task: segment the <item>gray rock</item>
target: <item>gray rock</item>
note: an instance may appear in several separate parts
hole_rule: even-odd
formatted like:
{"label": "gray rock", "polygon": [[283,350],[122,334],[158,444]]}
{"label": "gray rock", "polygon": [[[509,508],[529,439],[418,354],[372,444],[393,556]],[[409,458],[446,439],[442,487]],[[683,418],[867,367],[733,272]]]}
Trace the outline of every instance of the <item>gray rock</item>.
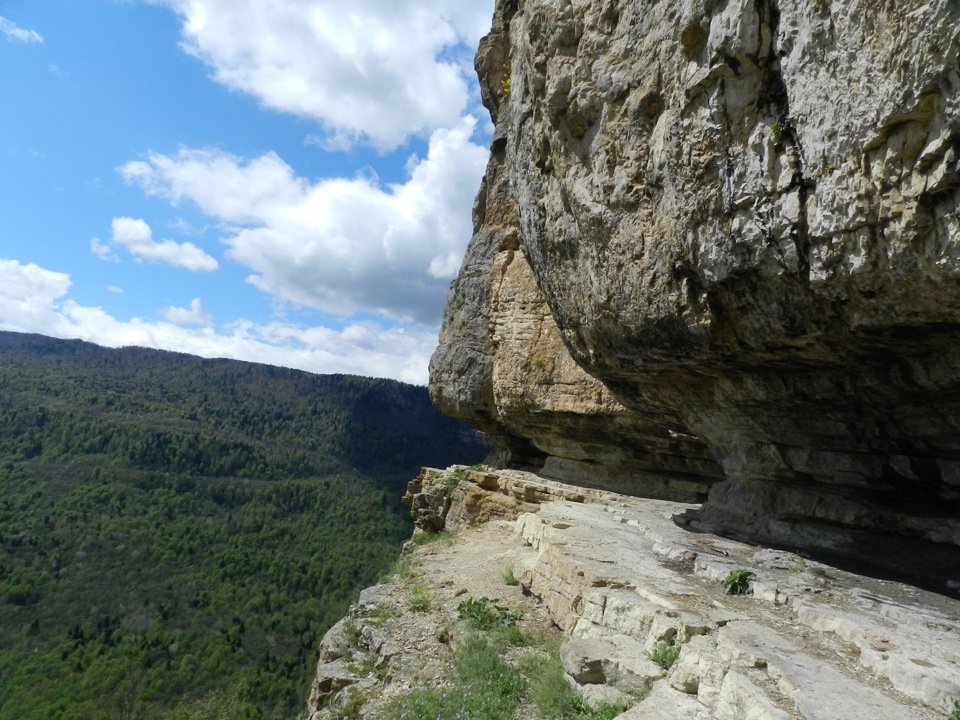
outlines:
{"label": "gray rock", "polygon": [[[854,0],[595,2],[525,0],[519,9],[502,1],[477,59],[485,101],[497,124],[488,172],[475,206],[475,235],[447,304],[438,350],[431,363],[431,395],[444,411],[471,420],[492,437],[500,463],[537,467],[559,479],[638,495],[708,501],[684,520],[698,529],[827,551],[950,590],[960,577],[960,442],[960,219],[960,5],[950,0],[906,0],[891,4]],[[510,93],[501,89],[509,65]]]}

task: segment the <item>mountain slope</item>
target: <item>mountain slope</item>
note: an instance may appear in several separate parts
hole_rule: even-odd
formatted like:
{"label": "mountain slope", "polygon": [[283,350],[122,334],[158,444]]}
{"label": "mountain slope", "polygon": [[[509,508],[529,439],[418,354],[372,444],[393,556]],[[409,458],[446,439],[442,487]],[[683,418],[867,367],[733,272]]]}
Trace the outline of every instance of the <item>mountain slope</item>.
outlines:
{"label": "mountain slope", "polygon": [[291,717],[302,707],[319,636],[341,614],[357,589],[369,583],[392,561],[411,529],[398,493],[421,465],[482,458],[486,447],[472,431],[439,415],[430,405],[425,389],[389,381],[343,376],[318,376],[291,370],[135,348],[111,350],[79,342],[0,332],[0,686],[0,718],[189,717],[189,703],[227,688],[238,717]]}

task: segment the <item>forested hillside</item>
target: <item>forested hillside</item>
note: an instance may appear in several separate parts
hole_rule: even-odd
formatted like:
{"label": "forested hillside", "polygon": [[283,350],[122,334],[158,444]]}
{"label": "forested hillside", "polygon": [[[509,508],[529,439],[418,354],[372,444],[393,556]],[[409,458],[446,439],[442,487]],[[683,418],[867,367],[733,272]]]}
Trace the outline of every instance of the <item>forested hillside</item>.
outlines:
{"label": "forested hillside", "polygon": [[260,365],[136,348],[113,350],[79,342],[0,332],[0,687],[0,719],[195,717],[205,702],[230,703],[238,717],[295,717],[304,700],[320,635],[341,615],[355,590],[369,584],[392,561],[411,529],[398,495],[420,466],[482,460],[486,448],[471,430],[438,414],[423,389],[391,381],[345,376],[323,376]]}

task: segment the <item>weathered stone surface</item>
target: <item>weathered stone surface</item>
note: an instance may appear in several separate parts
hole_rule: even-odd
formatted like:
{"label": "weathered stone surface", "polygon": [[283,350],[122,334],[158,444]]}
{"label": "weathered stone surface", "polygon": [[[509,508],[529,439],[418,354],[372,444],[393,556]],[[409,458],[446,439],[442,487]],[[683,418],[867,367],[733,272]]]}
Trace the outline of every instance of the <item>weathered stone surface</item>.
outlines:
{"label": "weathered stone surface", "polygon": [[663,677],[665,673],[661,668],[648,659],[643,644],[631,637],[623,635],[611,635],[604,639],[573,638],[561,647],[561,658],[566,673],[581,685],[596,684],[608,685],[628,694],[640,694],[648,683]]}
{"label": "weathered stone surface", "polygon": [[711,488],[708,503],[688,520],[701,529],[813,549],[909,575],[944,590],[960,587],[960,164],[960,5],[950,0],[649,0],[525,0],[499,3],[492,31],[477,56],[484,96],[496,124],[490,168],[477,202],[474,236],[460,277],[448,300],[440,346],[431,365],[431,394],[442,410],[474,421],[500,449],[500,463],[536,466],[557,478],[653,497],[690,498]]}
{"label": "weathered stone surface", "polygon": [[308,700],[308,707],[314,710],[324,707],[343,690],[357,683],[360,679],[347,668],[342,660],[336,660],[326,663],[320,662],[317,673],[312,684],[310,696]]}
{"label": "weathered stone surface", "polygon": [[469,526],[487,522],[494,519],[514,520],[523,514],[537,511],[540,503],[552,500],[566,500],[579,503],[608,502],[614,494],[596,489],[574,487],[522,471],[500,471],[454,466],[446,470],[423,468],[419,477],[409,483],[403,503],[411,508],[411,515],[418,529],[428,532],[436,532],[443,529],[458,532]]}
{"label": "weathered stone surface", "polygon": [[493,138],[488,169],[474,207],[474,235],[459,275],[448,296],[438,348],[431,361],[431,397],[447,413],[469,420],[488,435],[496,450],[490,461],[517,467],[537,467],[553,478],[620,491],[639,488],[648,496],[702,499],[721,469],[699,441],[665,427],[662,422],[629,411],[614,399],[606,387],[581,369],[568,352],[518,239],[518,221],[507,153],[507,118],[512,107],[500,84],[509,69],[509,35],[514,12],[500,6],[494,18],[494,31],[482,42],[476,60],[485,102],[499,123]]}
{"label": "weathered stone surface", "polygon": [[[634,647],[633,657],[646,655],[660,639],[676,635],[683,639],[680,655],[663,682],[674,691],[658,690],[623,718],[659,718],[672,707],[676,717],[751,718],[823,720],[859,717],[935,718],[960,692],[960,625],[956,601],[912,588],[856,576],[780,551],[758,548],[706,534],[690,533],[673,521],[688,509],[677,503],[623,499],[605,504],[546,503],[537,514],[519,517],[516,526],[525,544],[517,552],[514,573],[572,639],[563,651],[567,673],[585,684],[611,677],[622,647]],[[724,594],[722,579],[737,566],[757,572],[756,594],[738,597]]]}
{"label": "weathered stone surface", "polygon": [[[466,598],[495,597],[507,607],[522,611],[521,629],[534,635],[562,633],[559,658],[576,690],[587,702],[624,701],[635,703],[618,720],[851,720],[855,719],[942,720],[960,693],[960,601],[905,585],[857,575],[780,550],[758,547],[697,531],[678,521],[692,506],[575,487],[519,471],[459,468],[425,472],[410,487],[416,493],[450,485],[449,478],[457,472],[447,517],[472,518],[451,543],[416,544],[407,549],[407,572],[363,592],[347,619],[334,627],[322,642],[322,658],[309,712],[313,720],[342,718],[341,706],[355,693],[366,699],[363,717],[375,717],[383,704],[416,688],[441,688],[454,672],[451,655],[471,631],[458,617],[458,605]],[[535,499],[514,523],[464,509],[475,492],[483,492],[489,506],[499,496],[509,507],[518,496]],[[750,569],[757,574],[753,595],[726,595],[722,580],[734,568]],[[679,640],[679,658],[666,670],[649,658],[658,641]],[[430,609],[414,612],[408,602],[414,590],[431,596]],[[535,708],[524,705],[516,717],[537,717]],[[521,582],[519,587],[505,584],[505,569]],[[521,655],[533,649],[503,649],[507,655]]]}
{"label": "weathered stone surface", "polygon": [[647,698],[637,705],[618,716],[617,720],[676,720],[681,717],[687,720],[713,720],[707,708],[700,704],[695,698],[676,691],[664,684],[658,684]]}

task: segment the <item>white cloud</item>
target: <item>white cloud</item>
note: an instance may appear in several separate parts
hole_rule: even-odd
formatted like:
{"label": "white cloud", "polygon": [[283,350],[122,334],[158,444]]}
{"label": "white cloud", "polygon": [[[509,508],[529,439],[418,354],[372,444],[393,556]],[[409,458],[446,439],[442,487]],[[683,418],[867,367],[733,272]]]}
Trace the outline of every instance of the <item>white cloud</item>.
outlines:
{"label": "white cloud", "polygon": [[67,293],[71,284],[68,274],[50,271],[33,264],[24,265],[14,260],[0,259],[0,330],[12,330],[60,335],[66,330],[69,324],[57,310],[56,301]]}
{"label": "white cloud", "polygon": [[[123,246],[133,255],[138,258],[177,266],[193,271],[212,271],[218,268],[217,261],[192,243],[178,243],[172,240],[154,241],[152,237],[152,230],[144,220],[125,217],[113,218],[112,225],[113,242]],[[94,241],[91,246],[95,253],[102,257],[103,244],[99,242],[95,248]]]}
{"label": "white cloud", "polygon": [[338,331],[322,327],[304,328],[288,323],[257,324],[240,321],[218,332],[211,327],[189,328],[169,322],[148,322],[138,318],[127,321],[118,320],[100,308],[83,306],[65,297],[70,287],[70,276],[33,265],[0,259],[0,330],[37,333],[64,338],[78,338],[113,347],[132,345],[180,351],[204,356],[246,360],[322,373],[344,373],[390,378],[418,384],[426,384],[428,360],[437,342],[436,333],[398,328],[387,329],[373,323],[353,323]]}
{"label": "white cloud", "polygon": [[13,22],[0,15],[0,30],[8,39],[28,43],[43,43],[43,37],[33,30],[25,30],[19,27]]}
{"label": "white cloud", "polygon": [[120,287],[116,285],[109,285],[105,287],[107,291],[114,294],[124,295],[125,291]]}
{"label": "white cloud", "polygon": [[379,313],[401,320],[436,325],[449,280],[455,274],[471,231],[471,205],[487,160],[487,151],[470,141],[475,121],[466,117],[452,129],[437,130],[432,134],[427,158],[410,164],[408,182],[381,187],[373,176],[312,181],[295,176],[292,168],[274,153],[247,160],[214,150],[182,149],[175,157],[152,153],[146,161],[130,162],[119,170],[127,180],[138,184],[149,194],[163,197],[175,204],[187,200],[228,225],[228,257],[249,267],[254,273],[249,279],[257,288],[288,301],[344,316],[360,311]]}
{"label": "white cloud", "polygon": [[202,310],[200,298],[194,298],[189,308],[185,308],[173,306],[166,308],[162,313],[167,321],[179,325],[197,325],[207,327],[213,326],[213,318]]}
{"label": "white cloud", "polygon": [[351,0],[347,2],[328,0],[150,0],[170,7],[182,17],[183,49],[212,67],[215,80],[229,87],[252,95],[268,107],[321,121],[329,133],[324,145],[342,147],[364,137],[382,150],[401,145],[409,135],[452,126],[468,106],[472,76],[472,55],[481,36],[489,29],[494,0]]}
{"label": "white cloud", "polygon": [[92,253],[102,260],[112,262],[120,262],[120,260],[113,251],[109,244],[101,242],[98,238],[91,238],[90,243],[90,249]]}

